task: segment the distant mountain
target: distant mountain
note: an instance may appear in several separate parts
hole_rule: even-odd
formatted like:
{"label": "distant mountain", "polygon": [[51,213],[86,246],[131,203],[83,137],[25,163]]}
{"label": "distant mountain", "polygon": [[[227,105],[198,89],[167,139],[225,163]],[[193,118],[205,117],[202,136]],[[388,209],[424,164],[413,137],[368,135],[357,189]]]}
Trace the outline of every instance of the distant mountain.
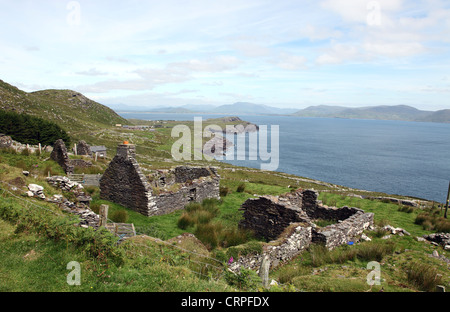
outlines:
{"label": "distant mountain", "polygon": [[443,109],[445,110],[440,110],[432,113],[424,117],[417,121],[433,122],[444,123],[450,123],[450,109]]}
{"label": "distant mountain", "polygon": [[289,115],[295,112],[295,109],[290,109],[273,107],[265,105],[245,102],[238,102],[233,104],[225,105],[220,106],[213,109],[212,112],[216,113],[227,114],[248,114],[269,115]]}
{"label": "distant mountain", "polygon": [[323,105],[319,106],[312,106],[299,111],[293,114],[294,116],[307,117],[319,117],[338,118],[361,119],[397,120],[414,121],[446,122],[450,122],[450,110],[445,110],[436,112],[420,110],[410,106],[405,105],[387,106],[376,106],[352,108],[336,106],[330,106]]}
{"label": "distant mountain", "polygon": [[173,106],[165,107],[148,108],[142,107],[134,107],[123,105],[108,105],[111,107],[120,112],[129,111],[140,111],[160,113],[193,113],[216,114],[234,115],[238,114],[267,115],[290,115],[296,112],[298,109],[280,108],[259,104],[244,102],[237,102],[237,103],[218,106],[206,105],[185,105],[177,107],[171,107]]}

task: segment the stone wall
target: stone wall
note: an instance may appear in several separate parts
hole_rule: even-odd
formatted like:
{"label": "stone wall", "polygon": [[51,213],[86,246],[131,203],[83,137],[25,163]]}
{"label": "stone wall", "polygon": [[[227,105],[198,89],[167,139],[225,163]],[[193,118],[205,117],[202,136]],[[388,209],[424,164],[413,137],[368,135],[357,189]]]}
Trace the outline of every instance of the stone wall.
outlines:
{"label": "stone wall", "polygon": [[230,264],[229,269],[235,272],[239,272],[240,268],[242,267],[246,269],[258,270],[259,267],[263,258],[267,257],[270,262],[270,268],[272,269],[292,259],[297,256],[308,247],[309,247],[312,241],[312,227],[303,223],[296,223],[291,225],[291,230],[285,233],[275,241],[264,244],[262,254],[255,253],[240,257],[236,262]]}
{"label": "stone wall", "polygon": [[100,198],[111,201],[136,211],[144,215],[150,215],[154,204],[152,201],[152,192],[151,187],[141,170],[135,158],[135,145],[123,144],[118,146],[116,155],[105,171],[100,181]]}
{"label": "stone wall", "polygon": [[[252,230],[257,237],[262,237],[268,240],[274,240],[292,223],[305,221],[306,215],[300,208],[300,206],[295,206],[289,201],[283,200],[284,198],[266,196],[262,196],[254,199],[249,199],[241,206],[241,210],[244,210],[243,218],[239,224],[240,228]],[[290,197],[294,202],[299,200],[301,196],[299,192]]]}
{"label": "stone wall", "polygon": [[200,202],[207,198],[220,198],[219,193],[219,188],[220,178],[215,168],[182,167],[178,167],[171,170],[159,170],[153,175],[151,183],[143,174],[135,158],[135,145],[119,145],[116,156],[111,162],[100,181],[101,198],[108,200],[113,201],[147,216],[161,215],[170,213],[174,211],[182,209],[191,202]]}
{"label": "stone wall", "polygon": [[[317,200],[318,194],[312,190],[298,190],[294,192],[277,197],[273,196],[263,196],[259,198],[247,200],[242,206],[244,214],[239,226],[254,231],[257,236],[273,240],[263,245],[263,254],[252,254],[241,257],[234,263],[229,266],[231,270],[237,272],[241,266],[248,269],[258,269],[263,258],[268,257],[271,268],[275,267],[295,257],[312,244],[322,244],[330,249],[357,239],[364,231],[373,225],[373,213],[366,213],[360,209],[352,207],[337,208],[324,206]],[[337,223],[321,228],[314,224],[314,219],[335,220]]]}
{"label": "stone wall", "polygon": [[[341,222],[327,226],[323,228],[313,228],[312,235],[312,242],[322,244],[329,249],[333,249],[343,244],[349,243],[362,234],[364,230],[368,229],[371,226],[373,226],[373,213],[365,213],[361,209],[353,208],[357,212]],[[347,206],[341,209],[349,210]]]}
{"label": "stone wall", "polygon": [[84,168],[92,167],[93,165],[91,161],[87,161],[83,159],[71,159],[70,162],[71,166],[75,167]]}
{"label": "stone wall", "polygon": [[69,158],[67,151],[67,149],[63,140],[61,139],[60,139],[55,142],[52,153],[51,152],[50,158],[55,161],[62,167],[66,174],[74,172],[74,168]]}
{"label": "stone wall", "polygon": [[76,154],[79,155],[92,156],[92,152],[89,145],[83,140],[82,140],[78,142],[76,146]]}

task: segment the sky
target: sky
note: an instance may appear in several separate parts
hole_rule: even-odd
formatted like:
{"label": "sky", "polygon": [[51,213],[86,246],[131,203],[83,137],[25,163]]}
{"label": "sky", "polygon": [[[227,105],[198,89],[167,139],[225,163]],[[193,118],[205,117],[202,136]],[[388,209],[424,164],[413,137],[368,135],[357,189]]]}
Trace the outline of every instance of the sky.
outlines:
{"label": "sky", "polygon": [[0,79],[28,92],[46,89],[71,89],[103,104],[113,106],[119,104],[149,108],[153,107],[189,105],[220,105],[238,102],[249,102],[279,107],[300,109],[314,105],[335,105],[353,107],[381,105],[407,105],[426,110],[450,109],[450,1],[446,0],[276,0],[192,0],[88,0],[84,1],[46,0],[0,0]]}

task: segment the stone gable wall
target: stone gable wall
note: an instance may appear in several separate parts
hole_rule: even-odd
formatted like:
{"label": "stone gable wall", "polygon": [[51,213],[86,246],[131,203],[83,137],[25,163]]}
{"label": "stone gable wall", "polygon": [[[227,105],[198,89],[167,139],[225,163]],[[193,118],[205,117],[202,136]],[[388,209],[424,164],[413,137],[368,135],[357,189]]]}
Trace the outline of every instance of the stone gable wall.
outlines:
{"label": "stone gable wall", "polygon": [[[135,146],[129,145],[119,145],[116,155],[105,172],[100,181],[101,198],[115,202],[147,216],[164,215],[182,209],[192,201],[199,202],[207,198],[220,198],[219,193],[219,189],[220,177],[214,168],[180,167],[171,170],[159,171],[153,176],[154,180],[151,183],[142,172],[135,158]],[[180,180],[179,187],[175,192],[161,187],[167,184],[174,184]]]}
{"label": "stone gable wall", "polygon": [[109,200],[136,211],[144,215],[150,215],[151,206],[149,204],[152,198],[152,194],[150,185],[141,171],[134,157],[134,146],[119,145],[117,154],[111,162],[100,180],[100,195],[102,199]]}

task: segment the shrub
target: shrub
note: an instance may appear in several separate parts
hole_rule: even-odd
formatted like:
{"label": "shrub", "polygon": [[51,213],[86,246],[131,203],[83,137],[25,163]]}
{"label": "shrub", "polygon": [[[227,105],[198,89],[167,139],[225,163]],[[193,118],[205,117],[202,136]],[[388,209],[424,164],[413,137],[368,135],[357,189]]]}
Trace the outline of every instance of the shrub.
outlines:
{"label": "shrub", "polygon": [[200,203],[194,202],[193,202],[189,203],[189,204],[185,206],[185,211],[188,212],[193,212],[197,210],[199,210],[203,207],[202,206]]}
{"label": "shrub", "polygon": [[191,214],[192,218],[196,224],[205,224],[210,222],[215,216],[212,212],[205,210],[197,210],[192,215]]}
{"label": "shrub", "polygon": [[238,228],[230,228],[223,231],[221,241],[221,246],[225,248],[242,244],[248,241],[249,235],[250,234],[246,231]]}
{"label": "shrub", "polygon": [[230,192],[230,191],[229,187],[222,187],[222,185],[219,189],[219,195],[222,197],[226,197]]}
{"label": "shrub", "polygon": [[125,210],[117,210],[112,213],[110,218],[111,218],[112,221],[118,223],[126,223],[128,220],[128,212]]}
{"label": "shrub", "polygon": [[440,218],[435,224],[435,228],[437,232],[441,232],[450,233],[450,220],[442,218]]}
{"label": "shrub", "polygon": [[381,261],[383,257],[394,252],[396,245],[391,242],[376,243],[372,242],[368,242],[366,243],[362,243],[356,246],[352,247],[345,245],[331,251],[322,245],[312,245],[309,249],[313,266],[318,267],[328,263],[336,263],[341,264],[347,261],[351,261],[357,258],[364,261]]}
{"label": "shrub", "polygon": [[187,213],[183,213],[181,217],[179,218],[177,222],[177,226],[181,229],[185,230],[190,226],[194,225],[195,222],[194,221],[190,214]]}
{"label": "shrub", "polygon": [[26,148],[22,150],[20,154],[24,156],[30,156],[31,154],[31,152]]}
{"label": "shrub", "polygon": [[429,220],[429,216],[425,213],[421,213],[419,214],[418,214],[415,220],[415,224],[422,225],[425,221]]}
{"label": "shrub", "polygon": [[245,183],[241,183],[237,188],[237,192],[241,192],[241,193],[245,191],[246,186]]}
{"label": "shrub", "polygon": [[415,262],[410,264],[407,271],[407,276],[408,282],[417,287],[421,290],[426,291],[434,291],[437,285],[441,283],[441,276],[437,274],[436,268],[430,265],[423,263],[419,263]]}
{"label": "shrub", "polygon": [[413,207],[409,206],[400,206],[398,209],[398,211],[407,213],[411,213],[414,212],[415,209]]}
{"label": "shrub", "polygon": [[254,270],[247,269],[241,268],[239,273],[234,273],[228,270],[225,271],[225,279],[227,283],[231,286],[237,287],[241,290],[254,290],[258,288],[261,284],[261,279]]}
{"label": "shrub", "polygon": [[219,242],[219,234],[222,229],[222,225],[219,223],[208,223],[206,224],[198,224],[195,231],[194,235],[205,245],[208,250],[211,250],[217,247]]}

